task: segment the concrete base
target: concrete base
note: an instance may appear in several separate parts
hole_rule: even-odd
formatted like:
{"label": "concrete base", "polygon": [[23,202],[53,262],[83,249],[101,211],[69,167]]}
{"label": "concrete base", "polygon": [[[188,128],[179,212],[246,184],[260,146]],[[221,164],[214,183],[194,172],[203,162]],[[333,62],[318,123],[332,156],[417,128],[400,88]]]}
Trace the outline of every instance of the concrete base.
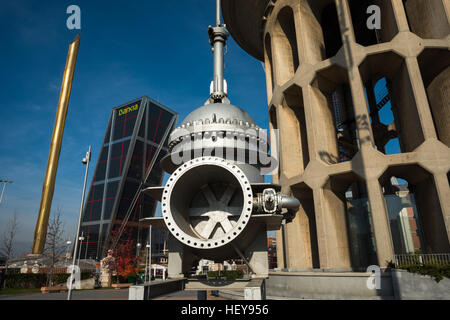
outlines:
{"label": "concrete base", "polygon": [[271,272],[268,280],[266,280],[267,295],[281,298],[306,299],[343,299],[347,300],[352,299],[377,300],[384,299],[394,299],[394,293],[390,271],[381,273],[381,289],[369,289],[367,285],[368,280],[372,274],[370,273],[333,272]]}
{"label": "concrete base", "polygon": [[266,300],[266,291],[265,280],[253,280],[245,287],[244,292],[244,299],[247,300]]}
{"label": "concrete base", "polygon": [[156,281],[152,282],[142,285],[138,285],[130,287],[129,292],[129,300],[150,300],[157,297],[179,291],[184,290],[184,285],[185,279],[175,279],[177,280]]}
{"label": "concrete base", "polygon": [[415,274],[402,270],[394,270],[392,273],[392,279],[396,299],[405,300],[450,300],[450,279],[445,278],[438,283],[432,277]]}
{"label": "concrete base", "polygon": [[[319,269],[312,271],[292,272],[280,271],[270,272],[270,276],[266,283],[267,298],[271,300],[276,299],[287,300],[314,299],[351,300],[355,299],[362,300],[391,300],[395,299],[404,300],[450,300],[450,279],[444,279],[438,283],[431,277],[415,274],[402,270],[385,271],[381,273],[380,289],[368,289],[367,283],[372,273],[338,272],[332,272]],[[237,299],[244,299],[241,293],[221,292],[221,296]]]}
{"label": "concrete base", "polygon": [[89,279],[83,280],[80,281],[80,289],[94,289],[95,287],[95,279],[93,278]]}

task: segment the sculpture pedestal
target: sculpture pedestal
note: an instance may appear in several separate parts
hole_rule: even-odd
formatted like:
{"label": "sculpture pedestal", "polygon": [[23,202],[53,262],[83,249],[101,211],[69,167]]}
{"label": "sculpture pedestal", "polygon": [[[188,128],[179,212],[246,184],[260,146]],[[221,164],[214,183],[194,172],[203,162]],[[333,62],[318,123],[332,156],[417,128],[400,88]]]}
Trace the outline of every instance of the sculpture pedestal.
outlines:
{"label": "sculpture pedestal", "polygon": [[111,287],[112,283],[112,277],[110,273],[108,272],[103,272],[103,269],[100,276],[101,288]]}

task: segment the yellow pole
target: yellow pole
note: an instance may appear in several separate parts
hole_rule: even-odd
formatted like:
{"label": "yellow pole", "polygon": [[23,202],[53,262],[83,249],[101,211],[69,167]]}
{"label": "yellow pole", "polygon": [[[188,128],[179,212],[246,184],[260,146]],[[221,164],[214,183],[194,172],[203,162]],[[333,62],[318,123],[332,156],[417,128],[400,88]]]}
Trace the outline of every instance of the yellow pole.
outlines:
{"label": "yellow pole", "polygon": [[70,45],[63,78],[57,110],[49,154],[47,168],[44,180],[39,213],[35,230],[32,254],[41,254],[43,253],[46,240],[47,230],[51,207],[52,202],[59,159],[68,107],[75,68],[81,36],[77,35]]}

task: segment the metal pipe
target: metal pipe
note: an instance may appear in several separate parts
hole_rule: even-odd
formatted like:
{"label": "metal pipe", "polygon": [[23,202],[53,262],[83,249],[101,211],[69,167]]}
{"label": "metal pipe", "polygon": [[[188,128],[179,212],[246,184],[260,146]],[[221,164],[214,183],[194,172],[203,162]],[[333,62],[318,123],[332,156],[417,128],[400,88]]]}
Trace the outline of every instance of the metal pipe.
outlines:
{"label": "metal pipe", "polygon": [[283,195],[281,201],[282,208],[285,208],[289,210],[297,211],[300,206],[300,201],[296,198],[289,196]]}
{"label": "metal pipe", "polygon": [[152,244],[152,227],[150,224],[149,231],[149,248],[148,253],[149,267],[148,271],[149,275],[149,284],[152,281],[151,276],[152,256],[151,258],[152,252],[151,248]]}
{"label": "metal pipe", "polygon": [[215,41],[214,44],[214,92],[223,93],[224,93],[224,43],[220,41]]}
{"label": "metal pipe", "polygon": [[80,247],[78,253],[77,265],[78,265],[79,267],[81,254],[83,242],[85,238],[84,237],[84,231],[82,231],[82,233],[80,237]]}
{"label": "metal pipe", "polygon": [[222,102],[227,95],[224,89],[224,50],[226,43],[228,35],[226,28],[222,25],[221,20],[221,0],[216,0],[216,27],[211,27],[210,25],[208,32],[209,32],[210,42],[213,48],[214,59],[213,90],[211,94],[211,100],[214,102]]}
{"label": "metal pipe", "polygon": [[0,204],[1,204],[3,197],[4,191],[6,186],[6,182],[3,182],[3,186],[0,198]]}
{"label": "metal pipe", "polygon": [[[89,168],[89,166],[91,158],[91,146],[89,146],[89,148],[85,158],[83,160],[83,164],[86,160],[86,166],[83,186],[82,195],[80,206],[78,222],[74,250],[73,258],[73,262],[72,264],[74,269],[78,248],[79,234],[81,226],[82,214],[84,206],[85,197],[85,193]],[[66,299],[70,300],[71,298],[71,291],[72,287],[71,285],[68,291],[68,298]],[[72,268],[72,272],[71,277],[73,276],[73,272],[74,270]],[[81,250],[79,250],[80,252],[81,254]],[[73,279],[70,280],[73,281]],[[87,252],[87,247],[86,250]]]}
{"label": "metal pipe", "polygon": [[221,26],[221,16],[220,18],[221,12],[221,0],[216,0],[216,26]]}
{"label": "metal pipe", "polygon": [[57,110],[53,133],[50,148],[47,167],[43,185],[40,207],[39,213],[35,229],[33,248],[33,254],[42,254],[45,246],[48,224],[53,196],[58,165],[68,107],[78,52],[80,41],[80,35],[77,35],[70,45],[63,78]]}
{"label": "metal pipe", "polygon": [[13,181],[1,180],[0,179],[0,183],[3,183],[3,186],[0,198],[0,205],[2,202],[3,198],[5,189],[7,184],[9,184],[13,183]]}

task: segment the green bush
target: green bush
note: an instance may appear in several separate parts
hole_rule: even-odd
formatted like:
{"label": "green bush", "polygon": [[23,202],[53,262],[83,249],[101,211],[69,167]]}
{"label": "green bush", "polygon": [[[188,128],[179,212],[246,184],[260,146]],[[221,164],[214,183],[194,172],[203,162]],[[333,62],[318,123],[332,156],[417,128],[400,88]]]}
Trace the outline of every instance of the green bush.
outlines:
{"label": "green bush", "polygon": [[429,264],[419,265],[421,264],[409,264],[407,265],[401,265],[397,268],[406,270],[409,272],[423,275],[427,275],[433,277],[436,282],[440,282],[443,278],[450,278],[450,264],[445,265]]}
{"label": "green bush", "polygon": [[[5,283],[5,288],[10,289],[29,289],[40,288],[47,285],[48,274],[14,274],[8,274]],[[56,284],[65,284],[70,275],[71,274],[53,274],[53,282]],[[92,277],[92,272],[82,272],[81,275],[81,280],[85,280]]]}
{"label": "green bush", "polygon": [[243,271],[241,270],[227,270],[225,271],[208,271],[207,275],[209,279],[210,278],[224,278],[228,280],[242,279],[244,275]]}
{"label": "green bush", "polygon": [[46,286],[47,280],[47,274],[8,274],[6,278],[5,285],[5,289],[29,289],[40,288]]}
{"label": "green bush", "polygon": [[[65,284],[70,276],[70,274],[64,273],[60,273],[58,274],[54,274],[53,277],[53,282],[56,284]],[[81,280],[85,280],[89,279],[93,277],[93,273],[91,272],[82,272],[81,275]]]}

